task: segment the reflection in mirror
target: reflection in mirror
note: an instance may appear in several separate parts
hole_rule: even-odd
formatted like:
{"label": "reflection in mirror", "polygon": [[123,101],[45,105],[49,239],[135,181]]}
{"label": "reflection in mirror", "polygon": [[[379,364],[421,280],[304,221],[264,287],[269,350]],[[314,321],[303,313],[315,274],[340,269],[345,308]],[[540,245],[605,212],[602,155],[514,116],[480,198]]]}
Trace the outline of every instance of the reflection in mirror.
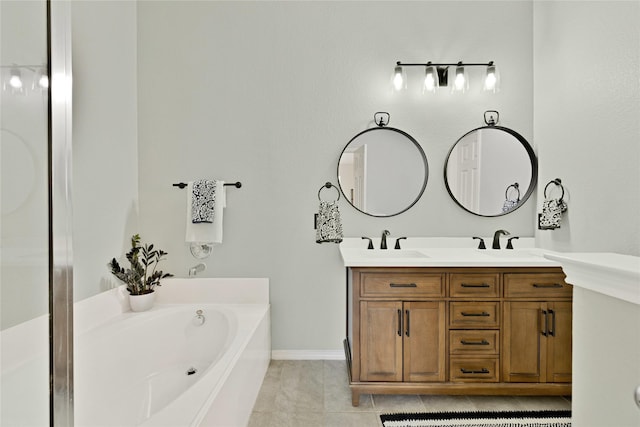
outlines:
{"label": "reflection in mirror", "polygon": [[533,191],[537,180],[537,159],[529,143],[519,134],[511,129],[499,126],[485,126],[471,131],[460,138],[451,149],[445,163],[445,183],[448,191],[454,201],[467,211],[480,216],[499,216],[512,212],[524,204]]}
{"label": "reflection in mirror", "polygon": [[415,204],[421,196],[426,186],[428,177],[428,164],[424,152],[416,140],[406,133],[398,129],[380,126],[363,131],[350,140],[343,150],[338,163],[338,180],[340,188],[345,197],[356,209],[371,216],[382,217],[394,216],[407,210]]}

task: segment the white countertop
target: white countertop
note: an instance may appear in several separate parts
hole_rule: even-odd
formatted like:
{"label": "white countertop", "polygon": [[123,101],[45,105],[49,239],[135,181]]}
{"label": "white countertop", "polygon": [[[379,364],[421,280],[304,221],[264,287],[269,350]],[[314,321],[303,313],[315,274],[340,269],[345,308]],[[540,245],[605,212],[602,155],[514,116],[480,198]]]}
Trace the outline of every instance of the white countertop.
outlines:
{"label": "white countertop", "polygon": [[[544,257],[545,251],[533,247],[534,238],[521,238],[513,242],[517,249],[477,249],[478,242],[469,238],[410,238],[401,241],[402,249],[398,250],[394,249],[395,239],[389,238],[387,242],[389,249],[380,249],[380,239],[374,239],[374,249],[367,249],[368,241],[357,238],[347,238],[340,245],[340,250],[345,267],[533,267],[559,267],[559,263]],[[487,247],[491,247],[491,238],[484,238]],[[506,246],[506,239],[503,237],[501,244]]]}
{"label": "white countertop", "polygon": [[560,263],[567,277],[566,281],[577,286],[635,304],[640,306],[640,257],[613,253],[548,253],[544,256],[549,259]]}
{"label": "white countertop", "polygon": [[[515,249],[477,249],[478,241],[470,238],[410,238],[401,241],[402,250],[393,249],[395,238],[387,238],[388,249],[380,249],[380,239],[373,239],[374,249],[367,249],[368,241],[358,238],[346,238],[340,245],[340,250],[345,267],[561,267],[567,276],[566,281],[571,284],[629,302],[640,305],[640,257],[611,253],[561,253],[534,247],[535,243],[534,238],[524,237],[513,241]],[[491,247],[492,237],[483,239],[487,247]],[[501,240],[502,248],[507,244],[504,236]]]}

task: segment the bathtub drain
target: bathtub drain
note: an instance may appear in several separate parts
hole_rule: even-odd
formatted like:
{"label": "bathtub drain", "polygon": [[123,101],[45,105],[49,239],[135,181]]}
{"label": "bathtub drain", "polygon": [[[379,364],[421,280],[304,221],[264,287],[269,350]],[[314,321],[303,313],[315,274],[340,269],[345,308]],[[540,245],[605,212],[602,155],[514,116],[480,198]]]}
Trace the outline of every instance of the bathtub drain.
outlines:
{"label": "bathtub drain", "polygon": [[186,371],[187,376],[188,375],[193,375],[197,373],[197,369],[196,369],[192,367],[190,368]]}

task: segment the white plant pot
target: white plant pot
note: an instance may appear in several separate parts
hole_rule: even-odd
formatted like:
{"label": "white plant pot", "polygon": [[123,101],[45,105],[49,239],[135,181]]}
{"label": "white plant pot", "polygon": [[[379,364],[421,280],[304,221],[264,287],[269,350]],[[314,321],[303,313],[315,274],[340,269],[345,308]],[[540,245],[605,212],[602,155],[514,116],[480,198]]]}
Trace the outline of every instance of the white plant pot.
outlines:
{"label": "white plant pot", "polygon": [[139,312],[146,311],[152,308],[154,304],[155,298],[155,292],[145,294],[141,295],[129,295],[129,299],[131,310],[135,312]]}

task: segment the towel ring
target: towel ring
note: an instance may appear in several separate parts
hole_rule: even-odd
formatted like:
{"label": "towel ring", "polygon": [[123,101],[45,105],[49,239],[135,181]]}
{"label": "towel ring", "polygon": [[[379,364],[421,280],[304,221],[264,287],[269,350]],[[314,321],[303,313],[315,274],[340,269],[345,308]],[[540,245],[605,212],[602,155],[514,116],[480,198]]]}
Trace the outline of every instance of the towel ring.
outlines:
{"label": "towel ring", "polygon": [[340,198],[340,192],[336,186],[334,186],[331,182],[327,182],[319,189],[318,194],[318,198],[321,202],[322,200],[320,194],[324,188],[332,188],[332,187],[337,190],[338,195],[337,199],[334,201],[338,201]]}
{"label": "towel ring", "polygon": [[562,194],[559,200],[560,201],[562,201],[564,197],[565,193],[564,188],[561,183],[561,179],[560,178],[556,178],[556,179],[550,181],[545,187],[544,192],[544,196],[546,200],[547,196],[547,190],[549,186],[549,185],[554,184],[557,186],[559,186],[562,192]]}
{"label": "towel ring", "polygon": [[519,185],[517,182],[513,184],[508,186],[505,191],[505,200],[510,200],[508,197],[508,193],[510,188],[514,188],[517,192],[517,197],[516,201],[520,202],[520,194]]}

